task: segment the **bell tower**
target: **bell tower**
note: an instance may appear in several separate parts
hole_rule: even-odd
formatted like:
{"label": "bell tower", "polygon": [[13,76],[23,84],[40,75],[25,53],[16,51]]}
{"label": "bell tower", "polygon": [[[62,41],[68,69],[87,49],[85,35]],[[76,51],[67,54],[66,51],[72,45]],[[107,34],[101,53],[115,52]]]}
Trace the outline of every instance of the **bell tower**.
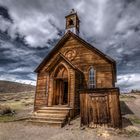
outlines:
{"label": "bell tower", "polygon": [[80,21],[78,17],[77,12],[74,11],[76,10],[72,9],[70,13],[68,13],[70,14],[65,17],[66,19],[66,26],[65,33],[70,30],[72,32],[77,35],[79,35]]}

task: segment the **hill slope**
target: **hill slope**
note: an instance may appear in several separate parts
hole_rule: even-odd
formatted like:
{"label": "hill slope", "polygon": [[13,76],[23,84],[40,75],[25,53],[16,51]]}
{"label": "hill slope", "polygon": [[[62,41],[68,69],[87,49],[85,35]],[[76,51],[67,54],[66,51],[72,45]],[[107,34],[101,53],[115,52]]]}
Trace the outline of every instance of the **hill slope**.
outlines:
{"label": "hill slope", "polygon": [[0,80],[0,93],[13,93],[22,92],[31,91],[35,91],[35,86],[26,84],[18,83],[17,82],[5,81]]}

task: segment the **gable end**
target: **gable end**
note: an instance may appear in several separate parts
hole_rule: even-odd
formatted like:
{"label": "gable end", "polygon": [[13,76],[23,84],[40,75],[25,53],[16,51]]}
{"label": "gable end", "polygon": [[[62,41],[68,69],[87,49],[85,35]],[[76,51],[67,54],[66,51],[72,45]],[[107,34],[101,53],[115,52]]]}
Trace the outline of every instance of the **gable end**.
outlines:
{"label": "gable end", "polygon": [[104,53],[93,46],[81,38],[70,31],[68,31],[60,40],[56,45],[51,51],[43,60],[35,70],[36,73],[38,73],[42,68],[52,57],[56,52],[56,51],[60,49],[64,44],[71,36],[77,40],[81,43],[86,47],[92,51],[97,53],[98,54],[107,61],[111,64],[112,64],[112,67],[114,75],[114,79],[116,82],[116,64],[115,60],[114,60],[108,56],[104,54]]}

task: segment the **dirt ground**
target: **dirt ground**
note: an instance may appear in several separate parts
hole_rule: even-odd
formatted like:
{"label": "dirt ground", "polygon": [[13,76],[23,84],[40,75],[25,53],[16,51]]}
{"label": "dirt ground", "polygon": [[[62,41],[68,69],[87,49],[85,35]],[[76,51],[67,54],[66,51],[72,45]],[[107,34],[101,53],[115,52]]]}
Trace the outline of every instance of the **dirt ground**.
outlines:
{"label": "dirt ground", "polygon": [[[66,125],[65,127],[61,128],[47,127],[49,126],[33,124],[25,121],[5,122],[0,122],[0,140],[64,140],[115,140],[128,140],[126,139],[135,140],[140,140],[140,95],[134,95],[128,94],[130,95],[125,95],[121,96],[121,105],[123,117],[123,128],[124,129],[120,130],[115,129],[102,127],[94,129],[88,128],[86,127],[80,128],[80,119],[79,117],[71,122],[71,125]],[[32,104],[27,104],[25,101],[23,105],[22,103],[22,107],[21,111],[18,107],[17,111],[19,112],[15,115],[19,117],[20,117],[24,114],[30,114],[32,110]],[[22,102],[23,103],[23,95],[21,100]],[[26,101],[29,102],[29,99]],[[13,101],[9,101],[10,103]]]}
{"label": "dirt ground", "polygon": [[[121,132],[113,129],[106,128],[102,128],[90,129],[91,128],[80,129],[78,126],[74,125],[70,126],[66,126],[60,129],[61,128],[55,128],[44,126],[35,125],[25,122],[10,122],[8,123],[1,123],[0,126],[0,140],[94,140],[118,140],[127,140],[128,138],[131,140],[139,140],[140,138],[139,136],[131,134],[132,135],[127,134],[130,132],[125,132],[119,133]],[[134,129],[132,129],[134,132],[135,127],[131,127]],[[131,130],[130,133],[132,133]]]}

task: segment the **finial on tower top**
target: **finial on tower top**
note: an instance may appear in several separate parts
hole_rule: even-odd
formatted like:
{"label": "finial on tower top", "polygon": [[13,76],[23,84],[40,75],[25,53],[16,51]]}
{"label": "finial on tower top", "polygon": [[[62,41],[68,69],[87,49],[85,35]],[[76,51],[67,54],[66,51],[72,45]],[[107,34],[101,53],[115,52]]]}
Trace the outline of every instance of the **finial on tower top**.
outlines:
{"label": "finial on tower top", "polygon": [[76,13],[74,9],[71,9],[70,15],[71,14],[72,14]]}

